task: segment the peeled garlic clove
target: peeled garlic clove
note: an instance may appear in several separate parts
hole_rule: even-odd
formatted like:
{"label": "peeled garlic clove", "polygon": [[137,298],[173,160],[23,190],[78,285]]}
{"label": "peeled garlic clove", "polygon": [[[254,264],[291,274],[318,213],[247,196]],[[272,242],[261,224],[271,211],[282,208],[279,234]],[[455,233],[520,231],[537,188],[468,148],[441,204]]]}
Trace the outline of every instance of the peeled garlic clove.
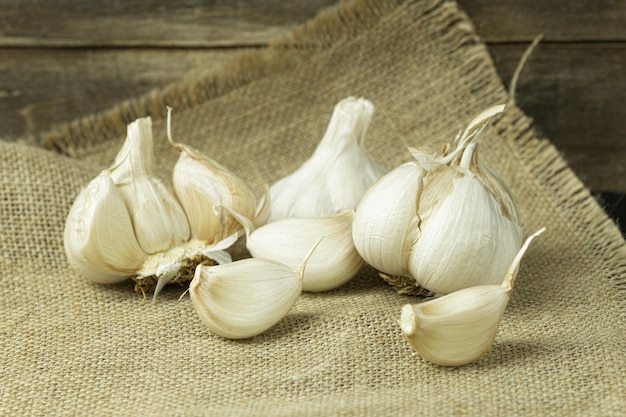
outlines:
{"label": "peeled garlic clove", "polygon": [[219,206],[227,207],[247,217],[263,218],[264,213],[256,213],[256,199],[251,189],[240,178],[212,159],[197,150],[185,145],[173,142],[168,125],[168,137],[172,145],[180,151],[180,156],[174,168],[172,176],[175,192],[187,216],[191,229],[191,237],[211,244],[219,241],[229,236],[241,228],[238,222],[228,215],[223,216],[215,208]]}
{"label": "peeled garlic clove", "polygon": [[288,218],[269,223],[255,230],[250,220],[236,213],[228,211],[243,225],[246,232],[246,246],[251,255],[256,258],[262,258],[273,259],[294,269],[298,266],[314,244],[325,237],[308,262],[303,279],[303,290],[315,292],[332,290],[344,284],[354,277],[363,265],[363,260],[356,250],[352,238],[352,222],[354,215],[354,210],[348,210],[337,215],[329,217],[307,218]]}
{"label": "peeled garlic clove", "polygon": [[198,265],[194,278],[191,282],[189,292],[194,307],[204,324],[213,332],[223,337],[234,339],[250,338],[262,333],[280,321],[291,309],[301,294],[304,269],[313,252],[319,244],[319,240],[309,252],[298,269],[294,269],[279,262],[270,259],[250,258],[223,265],[211,266]]}
{"label": "peeled garlic clove", "polygon": [[425,172],[417,163],[409,162],[391,171],[370,187],[363,197],[357,208],[353,223],[352,235],[356,249],[366,262],[380,271],[393,275],[403,275],[408,274],[408,258],[413,242],[419,238],[419,221],[418,210]]}
{"label": "peeled garlic clove", "polygon": [[299,168],[291,174],[278,181],[270,187],[271,199],[271,221],[292,217],[326,217],[348,209],[354,209],[369,186],[388,171],[369,157],[365,149],[364,138],[374,111],[374,106],[367,100],[350,97],[343,100],[336,105],[325,134],[312,156]]}
{"label": "peeled garlic clove", "polygon": [[66,255],[71,265],[86,278],[95,282],[109,284],[123,281],[131,276],[145,261],[147,254],[143,251],[134,235],[132,221],[122,198],[114,184],[108,171],[103,171],[81,192],[74,202],[66,221],[64,233],[64,244]]}
{"label": "peeled garlic clove", "polygon": [[128,126],[126,141],[117,156],[115,165],[111,168],[112,176],[117,187],[128,208],[138,242],[146,253],[151,254],[161,252],[186,242],[190,236],[189,224],[181,206],[175,198],[158,179],[154,173],[155,166],[153,148],[153,142],[150,118],[143,118],[135,121]]}
{"label": "peeled garlic clove", "polygon": [[501,285],[485,285],[466,288],[420,304],[403,306],[400,321],[400,327],[406,339],[417,352],[428,361],[444,366],[458,366],[470,363],[481,357],[491,346],[496,337],[498,328],[511,295],[516,274],[522,257],[533,238],[542,233],[546,229],[542,229],[529,237],[517,254],[509,268]]}

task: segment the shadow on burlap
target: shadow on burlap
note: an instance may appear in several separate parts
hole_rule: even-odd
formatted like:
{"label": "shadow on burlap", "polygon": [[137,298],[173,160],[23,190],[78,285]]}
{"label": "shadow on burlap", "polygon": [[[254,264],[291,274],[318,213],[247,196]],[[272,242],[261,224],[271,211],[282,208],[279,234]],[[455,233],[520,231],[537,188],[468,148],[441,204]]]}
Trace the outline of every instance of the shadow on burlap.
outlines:
{"label": "shadow on burlap", "polygon": [[138,116],[153,115],[156,151],[165,176],[178,155],[167,145],[163,116],[166,104],[174,106],[173,133],[176,140],[200,148],[248,181],[260,196],[263,186],[292,171],[308,157],[322,136],[334,105],[347,95],[367,97],[377,107],[367,138],[369,153],[390,169],[411,158],[405,146],[431,146],[438,150],[484,108],[507,101],[508,95],[470,21],[452,2],[437,1],[354,0],[332,8],[266,49],[244,53],[220,70],[124,104],[108,112],[63,127],[40,138],[40,146],[1,142],[0,235],[0,415],[337,416],[393,415],[464,416],[622,415],[626,406],[626,331],[625,320],[626,244],[616,228],[548,142],[535,131],[530,120],[514,105],[485,133],[479,152],[505,178],[518,202],[526,235],[545,225],[549,230],[534,241],[523,261],[513,296],[492,349],[476,363],[460,368],[441,368],[423,361],[403,339],[397,322],[402,304],[420,299],[398,295],[368,267],[347,285],[327,293],[303,295],[289,315],[267,333],[246,341],[229,341],[211,334],[198,319],[188,297],[177,301],[184,288],[171,285],[154,304],[143,302],[130,282],[106,287],[86,282],[67,265],[61,241],[65,218],[78,191],[113,160],[124,136],[125,124]]}

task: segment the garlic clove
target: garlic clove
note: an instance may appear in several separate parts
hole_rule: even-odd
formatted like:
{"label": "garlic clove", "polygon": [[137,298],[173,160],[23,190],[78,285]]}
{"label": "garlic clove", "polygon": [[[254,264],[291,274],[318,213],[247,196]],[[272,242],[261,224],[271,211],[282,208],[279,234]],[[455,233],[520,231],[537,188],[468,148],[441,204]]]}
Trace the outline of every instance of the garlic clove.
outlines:
{"label": "garlic clove", "polygon": [[154,174],[155,166],[153,149],[152,126],[150,118],[142,118],[128,125],[127,138],[116,158],[116,162],[111,169],[112,177],[130,213],[136,237],[139,243],[146,253],[153,254],[175,247],[187,241],[190,236],[189,224],[181,206],[175,198],[158,179]]}
{"label": "garlic clove", "polygon": [[478,162],[477,144],[485,124],[476,129],[479,123],[503,110],[503,106],[494,106],[475,118],[458,140],[457,148],[449,154],[439,159],[441,165],[427,173],[424,179],[425,185],[420,204],[421,234],[413,246],[409,258],[409,272],[419,285],[433,292],[445,294],[470,286],[495,284],[499,282],[522,243],[522,232],[516,206],[511,195],[503,181],[493,172]]}
{"label": "garlic clove", "polygon": [[314,292],[328,291],[337,288],[350,280],[358,273],[364,262],[356,250],[352,238],[352,223],[354,216],[354,210],[348,210],[334,216],[310,218],[288,218],[269,223],[255,230],[251,221],[244,217],[227,209],[227,211],[241,223],[246,231],[246,246],[251,255],[256,258],[272,259],[296,269],[312,246],[323,237],[326,236],[309,260],[303,279],[303,290]]}
{"label": "garlic clove", "polygon": [[479,286],[465,289],[421,304],[413,305],[407,304],[402,309],[400,324],[407,341],[425,359],[436,364],[446,366],[458,366],[473,362],[483,355],[490,347],[495,339],[501,318],[508,301],[508,295],[500,286]]}
{"label": "garlic clove", "polygon": [[67,217],[64,233],[64,246],[67,258],[72,266],[86,278],[95,282],[108,284],[124,281],[138,269],[147,258],[147,254],[143,251],[134,235],[132,221],[123,200],[111,178],[110,172],[104,170],[84,189],[80,193],[74,202]]}
{"label": "garlic clove", "polygon": [[416,163],[410,162],[404,164],[388,173],[379,180],[366,192],[358,206],[354,218],[352,230],[353,240],[358,253],[364,258],[366,262],[378,270],[391,275],[406,275],[408,271],[408,258],[412,243],[418,239],[420,231],[419,226],[420,219],[417,213],[425,171]]}
{"label": "garlic clove", "polygon": [[269,216],[262,208],[266,205],[260,204],[260,213],[257,213],[255,196],[252,191],[240,178],[211,158],[199,151],[188,146],[173,142],[171,134],[171,108],[168,114],[168,138],[171,144],[181,152],[172,174],[173,183],[175,192],[185,212],[190,225],[192,238],[212,244],[222,240],[241,228],[238,222],[226,213],[224,216],[215,209],[219,206],[227,207],[248,217],[256,217],[262,221]]}
{"label": "garlic clove", "polygon": [[461,176],[452,180],[452,189],[439,205],[431,211],[422,213],[421,236],[412,247],[409,257],[409,274],[423,287],[436,293],[445,294],[467,287],[499,283],[521,245],[522,232],[519,223],[509,219],[502,214],[499,204],[476,177]]}
{"label": "garlic clove", "polygon": [[262,333],[280,321],[290,310],[300,296],[302,289],[301,280],[297,272],[278,262],[270,260],[250,258],[223,265],[213,266],[198,266],[189,291],[194,308],[204,323],[212,332],[225,338],[238,339],[249,338]]}
{"label": "garlic clove", "polygon": [[419,304],[408,304],[403,307],[400,320],[400,327],[406,339],[415,351],[430,362],[444,366],[458,366],[470,363],[476,360],[489,350],[494,341],[506,307],[509,301],[520,262],[531,241],[545,230],[544,227],[529,237],[514,258],[500,285],[484,285],[466,288]]}
{"label": "garlic clove", "polygon": [[273,326],[289,312],[301,294],[303,277],[305,266],[318,245],[319,240],[309,252],[298,269],[294,269],[279,262],[270,259],[250,258],[222,265],[212,266],[198,265],[194,278],[190,285],[189,292],[192,303],[201,320],[214,334],[231,339],[241,339],[253,337],[264,332]]}
{"label": "garlic clove", "polygon": [[273,184],[270,188],[271,198],[271,221],[292,217],[310,218],[330,216],[347,209],[354,209],[369,186],[388,171],[369,157],[365,149],[364,138],[374,111],[374,106],[370,101],[360,98],[349,97],[338,103],[335,107],[326,132],[312,156],[300,166],[297,170]]}

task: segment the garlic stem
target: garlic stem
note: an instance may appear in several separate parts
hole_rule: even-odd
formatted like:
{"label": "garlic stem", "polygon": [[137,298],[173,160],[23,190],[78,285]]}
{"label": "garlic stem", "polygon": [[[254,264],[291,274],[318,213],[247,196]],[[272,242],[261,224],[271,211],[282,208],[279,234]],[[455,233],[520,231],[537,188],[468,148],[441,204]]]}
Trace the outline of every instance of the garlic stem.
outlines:
{"label": "garlic stem", "polygon": [[468,143],[463,151],[460,163],[459,162],[459,167],[463,169],[469,170],[474,152],[478,143],[481,134],[488,124],[485,122],[473,136],[470,142]]}

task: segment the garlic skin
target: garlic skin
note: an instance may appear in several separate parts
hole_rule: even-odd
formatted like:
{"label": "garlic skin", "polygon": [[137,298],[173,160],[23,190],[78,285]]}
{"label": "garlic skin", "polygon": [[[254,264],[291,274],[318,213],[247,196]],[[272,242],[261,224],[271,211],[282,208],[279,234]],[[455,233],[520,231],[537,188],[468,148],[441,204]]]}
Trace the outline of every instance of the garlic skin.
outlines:
{"label": "garlic skin", "polygon": [[228,210],[243,226],[246,233],[246,246],[251,255],[256,258],[272,259],[288,266],[293,269],[297,268],[312,246],[323,237],[325,237],[307,263],[306,272],[303,277],[303,291],[316,292],[328,291],[339,287],[354,277],[360,270],[364,262],[354,246],[352,238],[352,224],[354,216],[354,210],[347,210],[339,214],[328,217],[302,218],[291,218],[275,221],[255,229],[251,221],[243,216]]}
{"label": "garlic skin", "polygon": [[134,234],[132,222],[122,198],[111,178],[111,173],[105,169],[83,189],[73,203],[67,218],[64,231],[64,248],[70,264],[86,278],[91,281],[104,284],[111,284],[123,281],[140,268],[148,256],[140,246]]}
{"label": "garlic skin", "polygon": [[190,284],[189,291],[193,306],[203,323],[214,333],[225,338],[236,339],[251,338],[264,332],[273,326],[289,312],[301,294],[304,270],[311,256],[321,241],[321,238],[309,251],[299,267],[295,269],[271,259],[249,258],[223,265],[211,266],[198,265],[194,278]]}
{"label": "garlic skin", "polygon": [[445,366],[458,366],[470,363],[481,357],[490,347],[495,339],[500,321],[509,299],[508,294],[499,286],[492,285],[467,288],[421,304],[413,305],[408,304],[403,307],[400,320],[401,328],[408,342],[425,359],[435,364]]}
{"label": "garlic skin", "polygon": [[456,140],[456,148],[446,150],[440,158],[420,150],[409,149],[416,160],[396,168],[372,186],[364,196],[357,208],[353,228],[353,238],[357,249],[365,261],[383,273],[393,276],[407,276],[414,279],[418,285],[432,292],[445,294],[467,287],[499,283],[522,243],[522,232],[515,202],[503,181],[481,163],[477,155],[477,141],[487,120],[503,111],[504,106],[494,106],[477,116]]}
{"label": "garlic skin", "polygon": [[365,149],[364,138],[374,112],[374,106],[370,101],[360,98],[349,97],[339,102],[335,107],[325,134],[311,157],[300,166],[297,170],[273,184],[270,188],[271,202],[271,213],[270,222],[291,217],[309,218],[314,217],[327,217],[348,209],[354,209],[369,186],[388,171],[369,157]]}
{"label": "garlic skin", "polygon": [[416,352],[425,359],[435,364],[445,366],[458,366],[468,364],[480,358],[492,345],[496,337],[498,328],[511,295],[521,259],[533,239],[546,229],[541,229],[529,237],[515,257],[500,285],[485,285],[466,288],[447,295],[418,304],[407,304],[402,308],[400,326],[405,338]]}

